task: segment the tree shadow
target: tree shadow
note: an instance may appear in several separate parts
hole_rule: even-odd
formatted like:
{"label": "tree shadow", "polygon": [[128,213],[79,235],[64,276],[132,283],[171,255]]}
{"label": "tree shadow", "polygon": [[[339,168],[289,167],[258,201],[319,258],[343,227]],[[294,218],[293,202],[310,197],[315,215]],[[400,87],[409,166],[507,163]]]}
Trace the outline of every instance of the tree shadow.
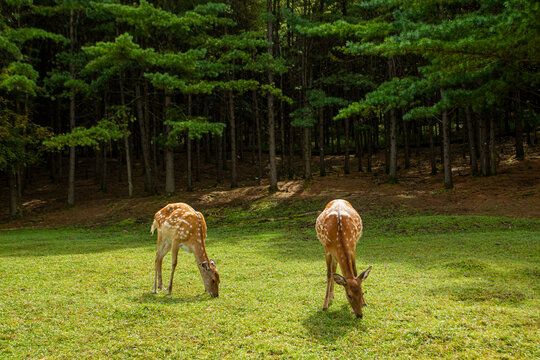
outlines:
{"label": "tree shadow", "polygon": [[307,331],[312,337],[325,344],[332,344],[352,331],[356,330],[361,332],[365,331],[365,325],[360,318],[356,318],[348,304],[344,304],[339,307],[334,303],[334,307],[330,306],[328,310],[324,311],[322,309],[313,313],[302,322]]}
{"label": "tree shadow", "polygon": [[0,232],[0,258],[5,257],[28,257],[99,253],[103,252],[119,250],[130,248],[139,248],[155,246],[155,235],[153,238],[145,233],[141,234],[138,230],[130,231],[126,230],[110,231],[102,231],[90,229],[47,229],[43,230],[21,229],[22,230],[4,231]]}
{"label": "tree shadow", "polygon": [[146,292],[136,297],[130,297],[129,299],[134,302],[148,304],[160,304],[169,305],[185,303],[191,303],[204,302],[212,300],[210,296],[204,292],[197,294],[184,294],[179,296],[169,295],[165,295],[161,293],[155,294],[151,292]]}

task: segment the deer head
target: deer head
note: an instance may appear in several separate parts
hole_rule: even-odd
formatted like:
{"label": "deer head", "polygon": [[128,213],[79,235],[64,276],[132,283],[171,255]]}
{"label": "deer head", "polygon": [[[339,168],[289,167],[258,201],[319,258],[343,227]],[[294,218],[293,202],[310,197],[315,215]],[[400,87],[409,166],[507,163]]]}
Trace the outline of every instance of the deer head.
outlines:
{"label": "deer head", "polygon": [[201,274],[205,289],[212,297],[218,297],[219,293],[219,284],[220,280],[218,272],[214,261],[210,259],[209,261],[205,261],[199,264],[199,269]]}
{"label": "deer head", "polygon": [[345,287],[347,299],[351,306],[357,318],[362,318],[363,314],[362,311],[362,307],[366,305],[364,294],[362,288],[362,282],[368,277],[372,268],[371,266],[368,268],[355,278],[351,279],[346,279],[342,276],[338,274],[334,274],[333,276],[336,283]]}

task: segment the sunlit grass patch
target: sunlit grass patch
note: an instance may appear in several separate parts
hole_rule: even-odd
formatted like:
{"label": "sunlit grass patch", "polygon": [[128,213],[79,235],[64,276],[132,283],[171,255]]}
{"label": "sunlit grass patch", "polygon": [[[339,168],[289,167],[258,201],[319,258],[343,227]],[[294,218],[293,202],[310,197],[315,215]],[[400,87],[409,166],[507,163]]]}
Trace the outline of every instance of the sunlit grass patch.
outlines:
{"label": "sunlit grass patch", "polygon": [[[209,225],[207,248],[209,256],[216,261],[221,278],[220,296],[214,300],[205,293],[193,255],[180,252],[172,296],[151,293],[156,239],[149,234],[149,225],[132,221],[105,228],[3,231],[0,237],[0,358],[269,358],[508,358],[525,359],[538,357],[540,314],[540,233],[537,221],[505,218],[407,215],[399,211],[378,210],[363,215],[365,230],[357,248],[358,268],[374,267],[364,286],[368,303],[362,321],[355,318],[340,287],[336,286],[335,298],[328,311],[321,311],[326,285],[326,268],[323,248],[316,238],[314,226],[316,214],[287,219],[288,214],[313,212],[320,207],[316,200],[308,203],[296,202],[282,208],[267,204],[248,208],[217,209],[206,214]],[[164,261],[164,281],[169,281],[170,255]],[[236,222],[246,214],[248,222]],[[269,217],[276,221],[260,221]]]}

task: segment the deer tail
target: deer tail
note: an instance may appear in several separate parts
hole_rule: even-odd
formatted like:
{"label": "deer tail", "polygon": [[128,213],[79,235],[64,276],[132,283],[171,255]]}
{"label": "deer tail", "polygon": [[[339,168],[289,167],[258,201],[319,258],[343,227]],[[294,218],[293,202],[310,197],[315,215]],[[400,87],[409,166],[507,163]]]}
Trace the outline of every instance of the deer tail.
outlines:
{"label": "deer tail", "polygon": [[150,231],[153,236],[154,232],[159,226],[156,220],[154,220]]}

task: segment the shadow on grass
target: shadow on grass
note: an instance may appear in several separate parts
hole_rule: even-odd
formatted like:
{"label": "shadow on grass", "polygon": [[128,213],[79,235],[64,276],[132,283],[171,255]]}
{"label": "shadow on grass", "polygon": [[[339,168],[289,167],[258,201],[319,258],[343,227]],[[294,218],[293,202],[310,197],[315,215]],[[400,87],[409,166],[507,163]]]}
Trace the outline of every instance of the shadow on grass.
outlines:
{"label": "shadow on grass", "polygon": [[209,295],[203,292],[198,294],[192,295],[182,295],[178,296],[172,295],[165,295],[162,293],[155,294],[151,292],[147,292],[142,294],[138,297],[134,297],[128,298],[133,302],[149,304],[153,303],[156,304],[162,304],[169,305],[185,303],[191,303],[211,301],[212,299]]}
{"label": "shadow on grass", "polygon": [[0,232],[0,257],[23,257],[46,256],[81,254],[98,253],[132,248],[151,247],[155,247],[155,236],[151,238],[150,234],[142,234],[138,232],[104,232],[92,230],[67,229],[53,230],[35,230],[24,229],[20,230]]}
{"label": "shadow on grass", "polygon": [[352,331],[356,330],[361,332],[365,331],[365,325],[362,321],[362,319],[356,318],[348,304],[343,304],[340,306],[336,304],[331,305],[328,310],[324,311],[321,309],[318,311],[313,313],[303,321],[303,325],[312,337],[325,344],[332,344]]}
{"label": "shadow on grass", "polygon": [[527,298],[528,295],[510,285],[490,282],[483,279],[481,280],[466,284],[454,286],[445,286],[433,288],[430,292],[433,296],[439,297],[443,296],[448,297],[455,301],[474,303],[490,302],[505,305],[517,304],[523,301]]}

